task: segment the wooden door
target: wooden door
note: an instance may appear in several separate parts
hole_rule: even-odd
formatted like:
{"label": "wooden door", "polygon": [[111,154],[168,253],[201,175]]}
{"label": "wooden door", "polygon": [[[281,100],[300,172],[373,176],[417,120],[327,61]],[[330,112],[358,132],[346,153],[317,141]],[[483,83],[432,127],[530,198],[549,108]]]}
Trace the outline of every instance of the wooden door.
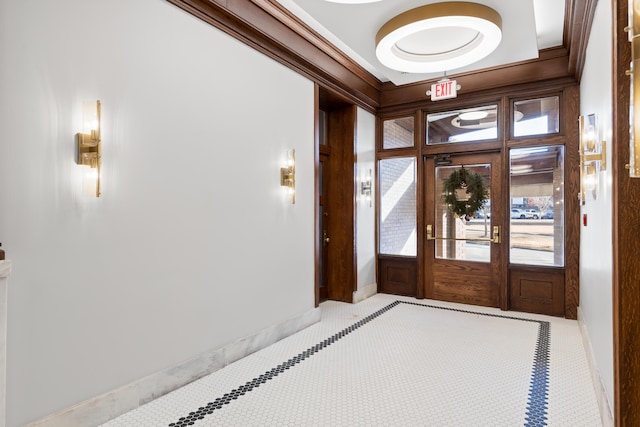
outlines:
{"label": "wooden door", "polygon": [[318,140],[318,160],[316,178],[317,191],[316,204],[316,277],[315,286],[316,304],[325,299],[347,302],[352,302],[357,282],[357,267],[355,249],[355,150],[356,106],[350,104],[319,111],[320,133]]}
{"label": "wooden door", "polygon": [[328,299],[328,272],[329,246],[331,242],[329,232],[330,219],[329,214],[330,210],[329,205],[329,198],[327,194],[329,170],[329,155],[330,151],[325,145],[321,151],[320,155],[319,172],[319,202],[318,200],[319,208],[319,229],[317,234],[320,240],[318,243],[319,251],[319,282],[318,287],[319,303]]}
{"label": "wooden door", "polygon": [[[505,226],[506,198],[503,193],[504,187],[500,153],[448,155],[445,162],[432,157],[426,157],[424,222],[425,226],[424,252],[424,294],[426,298],[454,302],[494,307],[507,308],[506,261],[507,252],[503,242]],[[458,203],[473,195],[473,180],[481,183],[489,195],[483,207],[467,216],[456,214],[447,196],[455,187]],[[474,201],[472,196],[465,205]],[[465,183],[469,184],[467,191]]]}

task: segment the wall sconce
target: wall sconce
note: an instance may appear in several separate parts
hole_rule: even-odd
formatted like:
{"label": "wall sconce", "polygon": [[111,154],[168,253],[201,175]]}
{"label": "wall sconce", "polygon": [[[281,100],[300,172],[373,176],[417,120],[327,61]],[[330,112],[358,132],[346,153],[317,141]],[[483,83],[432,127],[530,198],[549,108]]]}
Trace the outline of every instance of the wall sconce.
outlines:
{"label": "wall sconce", "polygon": [[287,161],[286,167],[282,167],[280,170],[281,174],[281,186],[286,187],[289,193],[291,203],[295,205],[295,149],[289,149],[286,156],[287,158],[286,163]]}
{"label": "wall sconce", "polygon": [[91,111],[85,111],[83,119],[84,123],[84,131],[77,134],[77,164],[84,165],[96,170],[96,197],[100,197],[101,193],[100,182],[101,154],[101,102],[96,100],[95,112]]}
{"label": "wall sconce", "polygon": [[597,199],[598,186],[597,173],[601,170],[606,170],[606,141],[602,141],[598,144],[598,130],[596,124],[596,117],[594,113],[589,115],[579,117],[580,153],[580,178],[581,190],[579,196],[581,204],[585,205],[587,189],[591,192],[594,199]]}
{"label": "wall sconce", "polygon": [[636,13],[638,8],[637,2],[633,0],[629,0],[628,5],[628,14],[629,20],[628,25],[624,30],[628,32],[629,42],[631,42],[631,61],[630,68],[626,73],[631,78],[630,91],[630,104],[629,108],[630,130],[630,162],[626,166],[629,170],[630,178],[640,178],[640,105],[637,104],[640,102],[640,13]]}
{"label": "wall sconce", "polygon": [[368,176],[364,177],[361,182],[361,194],[366,202],[367,200],[371,208],[372,204],[372,173],[371,169],[369,169]]}

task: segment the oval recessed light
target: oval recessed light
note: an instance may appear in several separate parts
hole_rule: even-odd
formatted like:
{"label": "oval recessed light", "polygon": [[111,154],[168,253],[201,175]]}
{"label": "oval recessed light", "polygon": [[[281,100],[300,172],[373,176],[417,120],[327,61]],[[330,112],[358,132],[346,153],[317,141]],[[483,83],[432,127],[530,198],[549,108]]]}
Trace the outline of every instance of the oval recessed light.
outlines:
{"label": "oval recessed light", "polygon": [[458,115],[459,119],[462,120],[480,120],[485,118],[489,115],[487,111],[471,111],[469,112],[465,112]]}
{"label": "oval recessed light", "polygon": [[372,3],[382,1],[380,0],[325,0],[325,1],[334,3],[353,4]]}
{"label": "oval recessed light", "polygon": [[487,56],[497,48],[502,36],[500,15],[493,9],[483,5],[469,2],[443,2],[422,6],[405,12],[393,18],[381,27],[376,36],[376,56],[382,64],[397,71],[417,73],[441,72],[460,68],[478,61]]}

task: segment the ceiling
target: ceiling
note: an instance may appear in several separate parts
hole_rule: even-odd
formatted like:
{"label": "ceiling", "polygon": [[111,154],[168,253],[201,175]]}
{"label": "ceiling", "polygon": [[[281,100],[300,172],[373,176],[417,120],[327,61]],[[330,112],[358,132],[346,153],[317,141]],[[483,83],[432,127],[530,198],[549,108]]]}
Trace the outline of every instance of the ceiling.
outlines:
{"label": "ceiling", "polygon": [[[386,22],[402,12],[424,5],[441,2],[438,0],[383,0],[371,3],[351,4],[336,3],[324,0],[278,0],[279,3],[383,82],[389,81],[397,85],[405,84],[442,77],[444,73],[430,74],[407,73],[393,70],[381,64],[375,53],[375,40],[377,32]],[[565,14],[565,0],[474,0],[474,2],[490,7],[499,13],[502,19],[502,39],[498,47],[487,57],[466,67],[446,71],[449,75],[505,65],[537,58],[539,50],[563,45]]]}

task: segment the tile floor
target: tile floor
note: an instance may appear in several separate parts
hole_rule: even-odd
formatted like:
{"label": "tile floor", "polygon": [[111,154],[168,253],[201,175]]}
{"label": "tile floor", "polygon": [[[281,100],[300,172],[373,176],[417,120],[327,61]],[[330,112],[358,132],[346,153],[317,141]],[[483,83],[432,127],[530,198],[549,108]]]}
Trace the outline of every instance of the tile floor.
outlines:
{"label": "tile floor", "polygon": [[105,427],[163,426],[541,426],[600,426],[600,417],[577,322],[556,318],[470,306],[378,294],[356,305],[329,301],[321,304],[323,321],[203,378],[106,423]]}

